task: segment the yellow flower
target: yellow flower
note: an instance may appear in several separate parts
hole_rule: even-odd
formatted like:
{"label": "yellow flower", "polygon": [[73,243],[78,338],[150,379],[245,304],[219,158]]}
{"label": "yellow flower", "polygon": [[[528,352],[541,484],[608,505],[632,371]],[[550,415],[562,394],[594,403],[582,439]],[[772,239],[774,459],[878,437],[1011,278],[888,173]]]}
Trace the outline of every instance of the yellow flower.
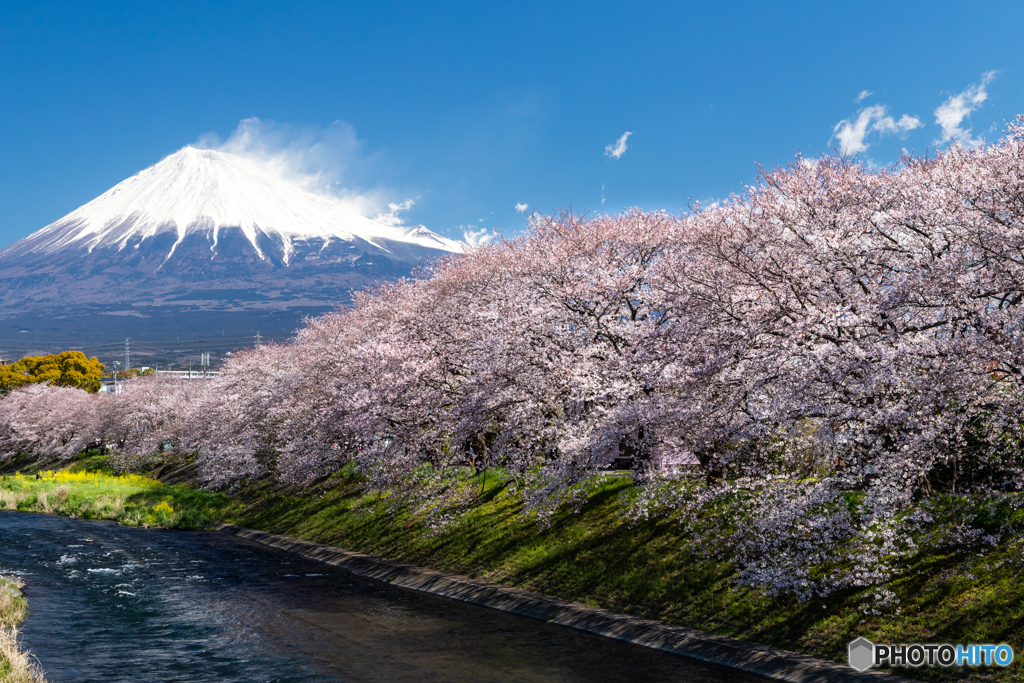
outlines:
{"label": "yellow flower", "polygon": [[163,513],[166,514],[173,514],[173,508],[167,501],[163,501],[153,508],[153,514],[159,514]]}

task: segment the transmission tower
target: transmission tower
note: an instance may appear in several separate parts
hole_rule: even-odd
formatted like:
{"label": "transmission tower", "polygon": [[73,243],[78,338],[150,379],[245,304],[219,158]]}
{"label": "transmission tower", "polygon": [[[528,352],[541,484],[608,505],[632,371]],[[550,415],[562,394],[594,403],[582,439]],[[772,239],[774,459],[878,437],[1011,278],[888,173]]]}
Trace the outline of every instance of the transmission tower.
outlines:
{"label": "transmission tower", "polygon": [[126,374],[130,367],[130,338],[126,338],[124,343],[125,359],[125,370]]}
{"label": "transmission tower", "polygon": [[262,338],[258,330],[254,338],[255,340],[255,345],[257,348],[260,344]]}

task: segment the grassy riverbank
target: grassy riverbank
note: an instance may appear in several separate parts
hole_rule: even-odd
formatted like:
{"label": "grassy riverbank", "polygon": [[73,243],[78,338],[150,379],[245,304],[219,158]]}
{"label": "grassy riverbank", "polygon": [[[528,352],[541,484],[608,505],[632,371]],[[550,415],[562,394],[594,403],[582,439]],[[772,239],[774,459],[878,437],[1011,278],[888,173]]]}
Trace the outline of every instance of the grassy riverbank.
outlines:
{"label": "grassy riverbank", "polygon": [[[223,521],[369,553],[537,591],[606,608],[778,646],[844,662],[847,642],[861,635],[875,642],[1010,643],[1017,653],[1024,653],[1024,558],[1022,533],[1005,535],[996,547],[984,551],[947,548],[941,539],[919,538],[920,554],[902,562],[898,575],[886,587],[893,595],[883,606],[867,591],[845,591],[823,599],[805,601],[769,597],[763,591],[735,584],[735,567],[696,548],[692,533],[671,517],[628,524],[622,515],[625,504],[634,491],[629,477],[611,477],[597,482],[574,502],[575,509],[556,511],[545,528],[524,513],[521,501],[497,475],[466,480],[464,494],[439,514],[457,520],[441,528],[411,507],[400,506],[386,495],[364,492],[354,475],[339,473],[295,494],[257,487],[229,497],[139,477],[117,477],[97,470],[102,460],[76,464],[79,472],[45,473],[42,479],[16,475],[0,482],[0,496],[22,509],[114,519],[123,523],[188,528]],[[998,503],[937,498],[929,502],[937,525],[1001,525],[1023,516],[1012,493]],[[901,669],[899,675],[930,680],[1021,681],[1020,663],[1005,669]]]}
{"label": "grassy riverbank", "polygon": [[132,474],[117,476],[105,466],[105,458],[94,457],[79,462],[63,470],[43,470],[30,474],[17,473],[0,476],[0,509],[19,510],[115,521],[123,525],[192,529],[208,528],[213,521],[220,518],[232,500],[228,496],[196,490],[188,487],[169,485],[152,478]]}
{"label": "grassy riverbank", "polygon": [[[621,510],[632,491],[629,477],[612,477],[593,487],[575,511],[558,511],[545,529],[523,515],[522,502],[496,477],[490,478],[460,521],[440,531],[432,530],[424,518],[361,491],[356,480],[338,475],[303,497],[269,494],[230,510],[235,523],[541,592],[610,609],[786,648],[845,663],[847,643],[859,636],[882,643],[1011,643],[1016,653],[1024,653],[1024,589],[1020,535],[985,553],[946,551],[922,538],[920,555],[906,562],[898,576],[886,586],[895,598],[888,607],[880,606],[868,590],[846,591],[824,599],[805,601],[769,597],[759,590],[735,585],[735,568],[726,560],[709,559],[695,548],[692,537],[673,518],[627,524]],[[899,675],[930,680],[1021,681],[1020,663],[1005,669],[901,669]],[[987,508],[949,502],[944,511],[936,500],[936,514],[947,514],[949,524],[985,514]],[[479,478],[466,486],[480,490]]]}
{"label": "grassy riverbank", "polygon": [[27,615],[27,603],[22,594],[24,583],[20,578],[12,576],[0,576],[0,683],[45,683],[45,679],[37,663],[19,647],[17,625],[21,623]]}

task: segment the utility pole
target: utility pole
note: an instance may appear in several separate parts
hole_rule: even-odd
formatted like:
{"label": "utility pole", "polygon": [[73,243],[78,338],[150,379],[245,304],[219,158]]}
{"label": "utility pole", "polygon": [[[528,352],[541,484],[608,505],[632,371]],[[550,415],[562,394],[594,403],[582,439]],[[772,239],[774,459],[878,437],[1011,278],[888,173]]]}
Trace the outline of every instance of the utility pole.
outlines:
{"label": "utility pole", "polygon": [[257,332],[254,338],[255,338],[255,345],[257,348],[260,344],[262,338],[258,330]]}

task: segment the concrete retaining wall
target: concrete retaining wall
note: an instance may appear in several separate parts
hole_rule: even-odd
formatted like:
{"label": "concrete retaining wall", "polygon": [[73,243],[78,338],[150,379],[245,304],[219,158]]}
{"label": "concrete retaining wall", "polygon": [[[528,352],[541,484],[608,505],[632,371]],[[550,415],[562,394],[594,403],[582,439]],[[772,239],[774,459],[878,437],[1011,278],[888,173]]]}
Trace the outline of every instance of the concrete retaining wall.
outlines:
{"label": "concrete retaining wall", "polygon": [[749,672],[792,683],[908,683],[907,679],[872,671],[858,673],[849,666],[742,640],[719,636],[688,628],[609,611],[536,593],[475,580],[462,576],[418,567],[373,556],[232,525],[220,525],[217,530],[312,559],[341,567],[358,576],[380,580],[399,587],[433,594],[510,612]]}

